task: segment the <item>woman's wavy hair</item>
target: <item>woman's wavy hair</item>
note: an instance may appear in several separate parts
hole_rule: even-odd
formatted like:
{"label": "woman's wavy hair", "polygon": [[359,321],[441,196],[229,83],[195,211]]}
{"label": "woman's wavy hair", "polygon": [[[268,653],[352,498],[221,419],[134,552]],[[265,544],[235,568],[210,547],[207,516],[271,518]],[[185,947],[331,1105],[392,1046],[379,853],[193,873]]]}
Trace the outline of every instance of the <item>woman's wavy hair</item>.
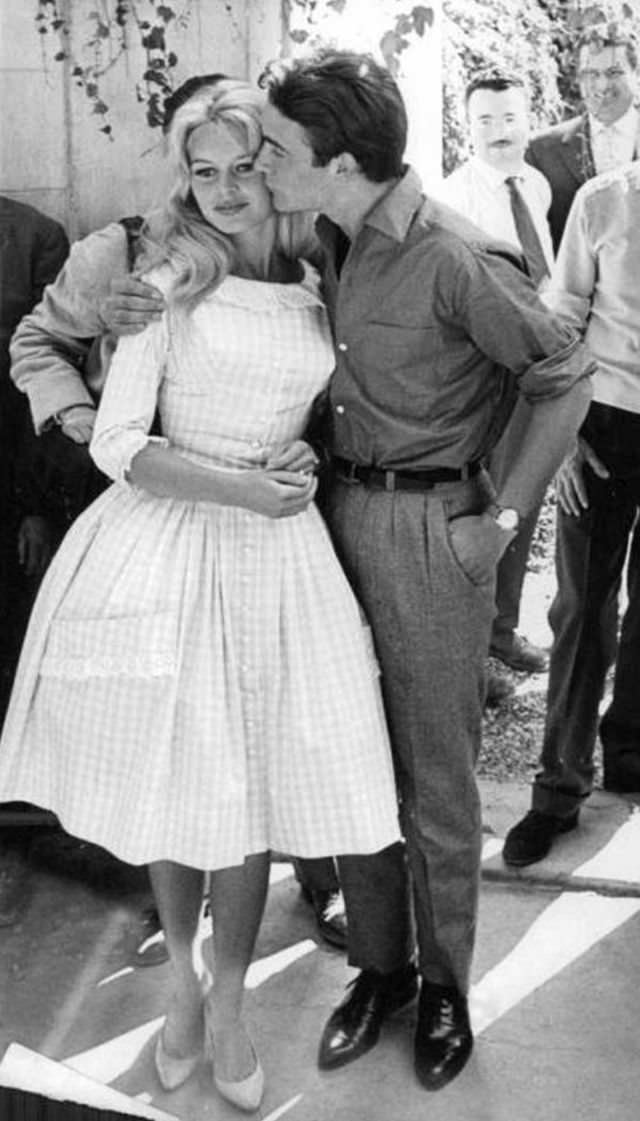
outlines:
{"label": "woman's wavy hair", "polygon": [[[261,119],[265,96],[244,81],[224,78],[200,89],[175,112],[167,136],[167,153],[173,184],[163,206],[148,216],[143,227],[138,271],[145,271],[160,264],[170,263],[174,276],[168,299],[173,303],[190,308],[221,284],[237,262],[237,254],[232,240],[204,219],[191,190],[190,168],[187,148],[190,135],[197,127],[209,122],[223,123],[239,138],[249,153],[257,153],[262,142]],[[276,248],[286,257],[292,260],[313,255],[315,245],[312,216],[274,213]]]}

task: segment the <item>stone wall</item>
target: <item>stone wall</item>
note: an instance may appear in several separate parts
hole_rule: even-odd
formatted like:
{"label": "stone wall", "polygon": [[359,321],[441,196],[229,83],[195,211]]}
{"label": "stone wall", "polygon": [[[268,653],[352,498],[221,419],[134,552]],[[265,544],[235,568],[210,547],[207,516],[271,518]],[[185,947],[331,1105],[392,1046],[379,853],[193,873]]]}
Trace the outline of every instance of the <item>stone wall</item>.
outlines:
{"label": "stone wall", "polygon": [[[73,240],[111,220],[147,210],[164,187],[160,130],[147,126],[144,106],[136,101],[135,84],[145,68],[144,54],[135,35],[131,35],[131,47],[103,80],[104,99],[109,106],[113,140],[99,131],[104,119],[92,113],[92,104],[73,80],[70,63],[53,60],[59,45],[51,34],[39,37],[34,18],[38,10],[37,0],[0,0],[0,192],[28,202],[61,221]],[[173,9],[191,13],[185,27],[171,31],[171,43],[179,60],[174,72],[176,84],[195,73],[219,71],[254,80],[267,60],[289,50],[288,19],[292,9],[288,0],[172,0]],[[410,128],[409,158],[416,164],[428,185],[439,177],[441,141],[441,85],[439,19],[434,28],[403,55],[401,85],[409,106]],[[372,50],[387,19],[388,0],[349,0],[350,19],[340,21],[346,37],[339,45]],[[70,27],[70,55],[87,64],[86,42],[91,25],[87,15],[101,6],[113,11],[116,0],[58,0],[58,8]],[[145,0],[138,0],[137,8],[144,12]],[[439,0],[430,4],[439,13]]]}

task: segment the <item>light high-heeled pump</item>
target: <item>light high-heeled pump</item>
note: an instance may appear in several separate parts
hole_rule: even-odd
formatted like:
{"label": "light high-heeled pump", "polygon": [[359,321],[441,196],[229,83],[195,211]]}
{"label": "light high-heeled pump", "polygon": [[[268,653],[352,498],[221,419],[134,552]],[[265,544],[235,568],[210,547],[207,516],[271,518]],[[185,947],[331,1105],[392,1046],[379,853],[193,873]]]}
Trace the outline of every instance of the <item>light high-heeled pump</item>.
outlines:
{"label": "light high-heeled pump", "polygon": [[202,1048],[198,1049],[197,1053],[184,1057],[172,1055],[165,1048],[163,1038],[163,1028],[157,1038],[154,1054],[155,1067],[160,1083],[165,1091],[173,1091],[183,1084],[195,1070],[202,1055]]}
{"label": "light high-heeled pump", "polygon": [[247,1035],[254,1063],[254,1068],[250,1074],[240,1080],[229,1080],[221,1078],[215,1071],[215,1058],[214,1031],[208,1006],[205,1005],[206,1045],[207,1057],[211,1060],[213,1069],[213,1082],[220,1095],[236,1107],[247,1112],[252,1112],[258,1109],[261,1103],[264,1092],[265,1084],[264,1072],[252,1042]]}
{"label": "light high-heeled pump", "polygon": [[252,1073],[243,1079],[236,1081],[225,1080],[217,1076],[214,1067],[213,1076],[214,1085],[222,1097],[241,1110],[248,1112],[252,1112],[258,1109],[261,1103],[264,1092],[265,1081],[263,1069],[252,1045],[252,1050],[255,1061],[255,1068]]}

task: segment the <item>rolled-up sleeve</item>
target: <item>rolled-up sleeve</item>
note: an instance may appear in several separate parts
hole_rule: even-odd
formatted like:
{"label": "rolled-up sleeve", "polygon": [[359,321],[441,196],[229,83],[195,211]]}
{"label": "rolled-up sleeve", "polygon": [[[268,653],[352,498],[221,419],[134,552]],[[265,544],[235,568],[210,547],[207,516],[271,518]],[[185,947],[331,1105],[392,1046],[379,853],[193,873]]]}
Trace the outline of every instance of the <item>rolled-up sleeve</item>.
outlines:
{"label": "rolled-up sleeve", "polygon": [[533,285],[512,263],[491,251],[477,252],[466,251],[457,272],[453,292],[453,314],[459,317],[476,346],[496,363],[510,370],[516,377],[519,391],[530,403],[560,396],[569,390],[575,382],[593,373],[594,363],[575,329],[550,311],[539,297]]}
{"label": "rolled-up sleeve", "polygon": [[68,259],[54,282],[45,288],[41,302],[19,323],[11,343],[11,377],[20,390],[28,395],[35,428],[40,433],[54,414],[74,405],[93,405],[94,399],[86,383],[85,364],[94,337],[102,335],[105,330],[99,311],[101,301],[107,295],[112,278],[128,272],[126,234],[119,222],[112,224],[74,244]]}
{"label": "rolled-up sleeve", "polygon": [[90,448],[91,455],[99,468],[112,479],[125,484],[132,460],[150,441],[168,445],[166,438],[148,436],[156,409],[159,388],[165,371],[168,348],[168,337],[166,314],[161,319],[151,324],[140,334],[120,339],[113,358],[100,404]]}

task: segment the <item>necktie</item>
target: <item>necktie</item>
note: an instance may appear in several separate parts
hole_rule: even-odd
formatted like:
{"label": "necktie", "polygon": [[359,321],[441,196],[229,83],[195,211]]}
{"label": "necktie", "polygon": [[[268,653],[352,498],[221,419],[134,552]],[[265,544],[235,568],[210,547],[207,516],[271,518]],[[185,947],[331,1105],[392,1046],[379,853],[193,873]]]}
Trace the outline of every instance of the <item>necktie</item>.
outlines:
{"label": "necktie", "polygon": [[512,176],[505,179],[510,195],[511,208],[517,232],[530,276],[536,286],[550,274],[539,237],[537,232],[528,206],[518,186],[517,177]]}

